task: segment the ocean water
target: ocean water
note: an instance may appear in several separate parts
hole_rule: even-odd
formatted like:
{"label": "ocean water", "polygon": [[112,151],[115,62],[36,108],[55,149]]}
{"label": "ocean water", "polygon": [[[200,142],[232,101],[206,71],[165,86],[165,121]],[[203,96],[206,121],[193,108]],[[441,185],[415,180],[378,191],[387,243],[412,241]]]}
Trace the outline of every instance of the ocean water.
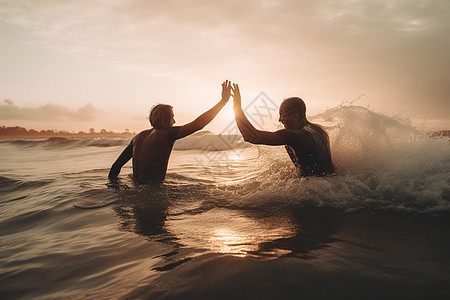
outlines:
{"label": "ocean water", "polygon": [[0,140],[0,299],[333,299],[450,299],[450,146],[448,138],[432,138],[404,121],[384,116],[359,106],[340,106],[328,110],[312,119],[324,126],[330,135],[333,158],[337,168],[335,176],[299,178],[283,147],[254,146],[243,142],[239,136],[197,135],[176,142],[170,161],[166,182],[160,185],[137,185],[133,183],[130,162],[122,170],[119,184],[110,184],[106,178],[111,164],[129,142],[129,138],[103,138],[87,139],[65,138]]}

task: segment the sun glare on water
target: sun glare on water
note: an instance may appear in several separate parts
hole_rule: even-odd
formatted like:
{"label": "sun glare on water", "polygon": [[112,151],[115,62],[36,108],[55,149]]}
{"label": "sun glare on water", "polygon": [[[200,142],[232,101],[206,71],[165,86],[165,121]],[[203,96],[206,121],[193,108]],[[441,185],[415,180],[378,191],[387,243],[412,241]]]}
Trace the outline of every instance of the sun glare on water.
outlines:
{"label": "sun glare on water", "polygon": [[[241,257],[256,255],[261,254],[260,244],[282,238],[287,238],[293,236],[296,231],[296,227],[291,223],[290,219],[282,218],[264,218],[262,221],[255,218],[249,218],[235,211],[228,211],[224,209],[214,209],[203,213],[194,215],[187,215],[182,218],[170,218],[166,224],[168,230],[180,238],[179,242],[187,247],[208,249],[215,253],[225,253]],[[263,251],[265,255],[269,255],[274,257],[285,254],[283,249],[267,249]]]}
{"label": "sun glare on water", "polygon": [[240,256],[245,257],[247,252],[257,250],[257,246],[253,244],[249,244],[250,241],[244,236],[242,236],[235,232],[229,229],[225,228],[217,228],[211,232],[210,239],[210,247],[214,252],[235,254],[236,256]]}

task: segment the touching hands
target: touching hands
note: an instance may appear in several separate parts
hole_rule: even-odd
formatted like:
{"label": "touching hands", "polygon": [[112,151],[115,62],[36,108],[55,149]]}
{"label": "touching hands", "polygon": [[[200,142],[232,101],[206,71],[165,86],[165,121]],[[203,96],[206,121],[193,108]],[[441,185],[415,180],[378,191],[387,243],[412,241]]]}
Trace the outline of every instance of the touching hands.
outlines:
{"label": "touching hands", "polygon": [[[222,95],[221,93],[222,99],[220,100],[226,104],[229,100],[230,96],[234,97],[233,98],[233,107],[241,107],[241,97],[239,88],[238,84],[234,83],[232,85],[231,81],[225,80],[222,84]],[[233,92],[233,94],[230,93]]]}
{"label": "touching hands", "polygon": [[241,107],[241,97],[239,88],[238,84],[233,83],[233,87],[231,89],[233,92],[232,96],[233,98],[233,106],[234,108]]}
{"label": "touching hands", "polygon": [[226,81],[222,83],[222,92],[221,97],[223,98],[220,100],[226,103],[228,102],[231,95],[231,82],[227,80]]}

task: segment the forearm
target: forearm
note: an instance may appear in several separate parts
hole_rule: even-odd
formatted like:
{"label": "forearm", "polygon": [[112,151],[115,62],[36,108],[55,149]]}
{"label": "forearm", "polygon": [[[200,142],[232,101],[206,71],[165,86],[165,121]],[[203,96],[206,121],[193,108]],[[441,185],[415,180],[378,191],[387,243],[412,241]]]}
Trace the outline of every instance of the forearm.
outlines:
{"label": "forearm", "polygon": [[121,166],[117,165],[119,164],[114,163],[111,168],[109,172],[108,177],[111,180],[116,180],[121,170]]}
{"label": "forearm", "polygon": [[113,164],[110,170],[108,177],[111,180],[117,179],[122,167],[132,158],[133,149],[133,145],[131,141],[130,143],[122,152]]}
{"label": "forearm", "polygon": [[254,144],[274,145],[272,146],[280,145],[284,145],[288,144],[289,139],[286,130],[281,130],[274,132],[258,130],[252,125],[245,115],[245,114],[240,106],[235,106],[234,109],[236,122],[239,129],[245,141]]}
{"label": "forearm", "polygon": [[220,100],[217,104],[207,111],[201,115],[192,122],[196,128],[194,129],[199,130],[203,128],[213,120],[220,111],[225,105],[227,101]]}
{"label": "forearm", "polygon": [[238,128],[242,135],[245,141],[252,142],[254,142],[256,138],[258,135],[258,131],[250,122],[246,116],[244,112],[240,106],[235,106],[234,109],[233,107],[236,121]]}

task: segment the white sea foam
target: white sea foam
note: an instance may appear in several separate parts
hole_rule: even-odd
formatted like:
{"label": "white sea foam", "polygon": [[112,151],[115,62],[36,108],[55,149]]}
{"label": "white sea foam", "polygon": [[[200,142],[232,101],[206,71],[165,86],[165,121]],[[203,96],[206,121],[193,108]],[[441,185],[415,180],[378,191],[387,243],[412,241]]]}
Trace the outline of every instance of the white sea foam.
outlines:
{"label": "white sea foam", "polygon": [[404,121],[377,114],[365,108],[356,106],[344,106],[331,109],[313,118],[312,121],[323,125],[329,131],[333,160],[338,170],[335,175],[324,177],[299,178],[294,175],[295,170],[283,148],[277,147],[260,146],[261,157],[256,168],[259,174],[232,191],[242,196],[239,204],[257,206],[274,202],[281,202],[285,204],[301,205],[312,203],[319,206],[332,206],[349,210],[365,208],[370,209],[382,209],[428,213],[441,213],[450,211],[450,145],[447,138],[431,139]]}

